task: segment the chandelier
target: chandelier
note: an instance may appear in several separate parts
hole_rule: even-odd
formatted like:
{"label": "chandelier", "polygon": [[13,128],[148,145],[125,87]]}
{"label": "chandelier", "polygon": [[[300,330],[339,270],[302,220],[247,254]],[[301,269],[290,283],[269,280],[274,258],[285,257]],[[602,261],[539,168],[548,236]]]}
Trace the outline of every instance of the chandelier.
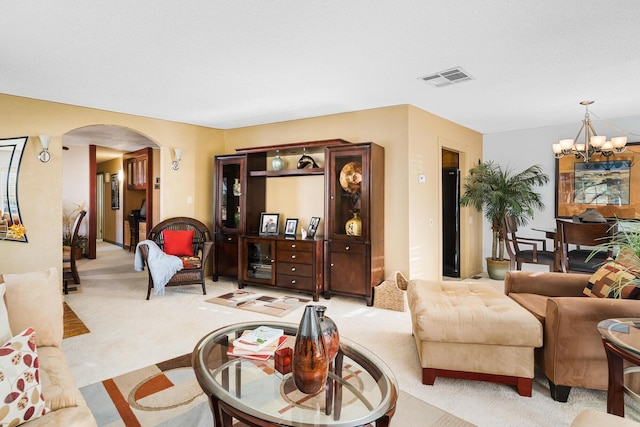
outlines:
{"label": "chandelier", "polygon": [[[614,137],[609,141],[606,140],[606,136],[601,136],[597,134],[591,122],[589,114],[589,106],[596,101],[589,100],[580,102],[580,104],[585,106],[586,110],[584,119],[582,121],[582,125],[578,132],[575,139],[563,139],[552,146],[555,158],[559,159],[567,155],[574,154],[577,159],[582,158],[584,162],[589,162],[592,156],[598,153],[607,158],[615,153],[623,153],[626,149],[627,137]],[[584,143],[577,143],[579,137],[584,129]]]}

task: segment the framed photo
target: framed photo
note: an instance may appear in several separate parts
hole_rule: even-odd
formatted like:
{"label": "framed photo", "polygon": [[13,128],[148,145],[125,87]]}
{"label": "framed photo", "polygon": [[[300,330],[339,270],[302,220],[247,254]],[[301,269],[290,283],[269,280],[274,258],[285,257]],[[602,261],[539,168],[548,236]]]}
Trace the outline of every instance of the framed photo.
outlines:
{"label": "framed photo", "polygon": [[307,238],[314,238],[320,221],[320,217],[312,217],[307,231]]}
{"label": "framed photo", "polygon": [[288,218],[286,221],[285,225],[285,229],[284,236],[287,237],[291,238],[295,238],[297,232],[298,220],[299,219],[293,218]]}
{"label": "framed photo", "polygon": [[262,212],[260,222],[259,234],[264,235],[277,235],[279,228],[279,214],[275,213],[266,213]]}
{"label": "framed photo", "polygon": [[119,210],[120,206],[120,200],[119,187],[118,174],[111,174],[111,210]]}
{"label": "framed photo", "polygon": [[628,143],[626,151],[606,157],[600,154],[594,155],[588,163],[576,158],[572,155],[556,160],[556,217],[563,218],[571,218],[580,214],[588,208],[594,208],[606,218],[619,218],[624,219],[637,218],[640,213],[640,192],[636,191],[640,183],[640,167],[633,159],[640,154],[640,143]]}

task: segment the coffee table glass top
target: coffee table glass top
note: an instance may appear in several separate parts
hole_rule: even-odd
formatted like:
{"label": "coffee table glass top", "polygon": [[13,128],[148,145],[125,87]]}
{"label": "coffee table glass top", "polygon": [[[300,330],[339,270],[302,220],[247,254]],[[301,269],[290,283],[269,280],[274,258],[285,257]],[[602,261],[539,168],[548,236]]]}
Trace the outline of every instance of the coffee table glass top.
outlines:
{"label": "coffee table glass top", "polygon": [[619,348],[633,355],[640,356],[640,318],[621,318],[617,319],[609,319],[599,322],[597,326],[598,330],[603,337]]}
{"label": "coffee table glass top", "polygon": [[283,329],[289,337],[286,345],[293,346],[298,325],[288,323],[266,322],[248,322],[228,326],[217,330],[204,337],[195,348],[193,355],[193,365],[201,385],[206,392],[228,405],[246,414],[268,422],[290,426],[352,426],[363,425],[379,419],[395,407],[398,387],[394,375],[384,362],[368,350],[341,336],[341,347],[344,357],[342,363],[342,375],[330,373],[330,379],[341,386],[341,395],[334,392],[332,402],[328,404],[325,390],[311,396],[296,390],[291,374],[282,375],[274,369],[273,356],[267,362],[225,355],[231,342],[245,330],[263,326]]}

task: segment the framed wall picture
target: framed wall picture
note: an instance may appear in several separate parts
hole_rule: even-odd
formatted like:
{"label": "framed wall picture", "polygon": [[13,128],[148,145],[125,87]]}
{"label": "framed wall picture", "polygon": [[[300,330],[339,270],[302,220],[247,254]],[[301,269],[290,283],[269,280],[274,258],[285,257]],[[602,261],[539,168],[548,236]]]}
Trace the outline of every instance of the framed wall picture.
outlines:
{"label": "framed wall picture", "polygon": [[295,238],[296,236],[298,223],[298,219],[294,218],[288,218],[286,221],[285,225],[285,229],[284,236],[287,238]]}
{"label": "framed wall picture", "polygon": [[264,235],[277,235],[279,228],[279,214],[275,213],[265,213],[261,213],[259,234]]}
{"label": "framed wall picture", "polygon": [[307,231],[307,238],[311,238],[310,239],[314,238],[318,228],[320,220],[320,217],[312,217]]}
{"label": "framed wall picture", "polygon": [[640,214],[640,168],[637,161],[640,156],[640,143],[629,143],[623,153],[614,154],[608,157],[598,154],[593,155],[588,163],[581,159],[577,159],[572,155],[562,157],[556,161],[556,218],[570,218],[583,212],[588,208],[594,208],[606,218],[616,218],[626,219],[637,218]]}
{"label": "framed wall picture", "polygon": [[120,205],[119,182],[117,174],[111,174],[111,210],[119,210]]}

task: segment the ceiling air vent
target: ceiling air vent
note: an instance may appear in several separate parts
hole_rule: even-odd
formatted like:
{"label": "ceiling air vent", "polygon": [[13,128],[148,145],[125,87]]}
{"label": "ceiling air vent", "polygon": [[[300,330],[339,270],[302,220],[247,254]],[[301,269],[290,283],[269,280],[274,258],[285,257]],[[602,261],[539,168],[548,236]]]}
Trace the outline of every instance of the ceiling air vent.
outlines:
{"label": "ceiling air vent", "polygon": [[460,67],[456,67],[441,72],[424,76],[419,78],[428,84],[437,87],[441,87],[474,79]]}

